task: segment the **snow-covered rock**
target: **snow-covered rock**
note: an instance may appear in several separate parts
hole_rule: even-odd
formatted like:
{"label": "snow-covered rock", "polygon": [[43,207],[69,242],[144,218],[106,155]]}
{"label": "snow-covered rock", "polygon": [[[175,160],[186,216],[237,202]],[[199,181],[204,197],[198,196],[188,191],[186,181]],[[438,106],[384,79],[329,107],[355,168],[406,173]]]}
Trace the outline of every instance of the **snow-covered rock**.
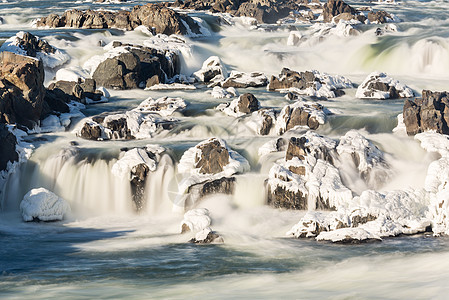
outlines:
{"label": "snow-covered rock", "polygon": [[222,237],[220,236],[210,228],[211,223],[211,219],[209,216],[209,211],[204,208],[199,208],[187,211],[184,215],[184,219],[181,223],[181,233],[192,232],[195,236],[188,242],[197,244],[220,243],[224,242]]}
{"label": "snow-covered rock", "polygon": [[273,127],[275,123],[276,118],[275,117],[275,111],[272,109],[259,109],[259,110],[252,113],[250,118],[249,119],[246,123],[248,127],[252,128],[258,135],[266,135],[270,134],[271,130]]}
{"label": "snow-covered rock", "polygon": [[193,73],[193,76],[197,78],[199,81],[204,82],[206,83],[211,81],[218,76],[220,79],[224,79],[228,76],[228,72],[226,68],[223,64],[221,60],[218,56],[211,56],[205,61],[204,62],[201,69]]}
{"label": "snow-covered rock", "polygon": [[214,98],[218,99],[229,98],[233,98],[240,95],[239,94],[233,87],[231,87],[225,89],[219,86],[214,86],[211,92],[210,90],[209,92]]}
{"label": "snow-covered rock", "polygon": [[413,90],[407,86],[392,78],[387,75],[387,74],[379,72],[373,72],[360,84],[357,90],[356,95],[357,98],[366,99],[385,99],[408,98],[414,96]]}
{"label": "snow-covered rock", "polygon": [[157,113],[164,117],[172,115],[176,111],[181,111],[186,108],[186,104],[184,100],[180,98],[173,98],[166,96],[155,100],[151,98],[151,97],[147,99],[140,103],[136,110],[140,111],[144,113]]}
{"label": "snow-covered rock", "polygon": [[260,103],[254,95],[249,93],[246,93],[233,100],[229,103],[220,104],[217,108],[219,110],[230,116],[236,117],[240,117],[245,115],[250,114],[256,111],[260,108]]}
{"label": "snow-covered rock", "polygon": [[258,72],[254,72],[248,73],[236,71],[231,71],[230,76],[220,83],[223,88],[227,88],[232,87],[237,88],[260,87],[266,86],[268,83],[268,78],[262,73]]}
{"label": "snow-covered rock", "polygon": [[282,134],[296,126],[306,126],[312,129],[317,129],[319,125],[323,125],[326,121],[326,116],[332,113],[320,104],[316,102],[314,102],[299,100],[292,104],[286,105],[282,110],[276,120],[275,128],[276,134]]}
{"label": "snow-covered rock", "polygon": [[67,62],[71,58],[68,54],[63,51],[52,46],[45,41],[27,32],[20,31],[14,36],[6,40],[0,48],[0,51],[7,51],[22,55],[28,56],[35,57],[42,60],[44,67],[53,68],[57,67]]}
{"label": "snow-covered rock", "polygon": [[23,221],[31,221],[35,220],[44,221],[53,221],[62,220],[70,211],[70,206],[66,201],[50,191],[44,188],[37,188],[30,191],[25,195],[20,205],[20,209],[22,213]]}
{"label": "snow-covered rock", "polygon": [[270,170],[267,183],[268,187],[268,203],[275,207],[280,207],[304,210],[325,209],[335,209],[345,202],[352,198],[352,192],[342,183],[339,171],[336,167],[332,165],[333,157],[332,153],[335,152],[336,142],[333,140],[319,135],[309,130],[306,134],[298,138],[291,138],[287,149],[285,159],[276,162]]}
{"label": "snow-covered rock", "polygon": [[183,178],[178,187],[178,195],[176,205],[182,208],[190,206],[204,196],[213,193],[222,193],[229,194],[233,192],[235,179],[233,175],[239,173],[244,173],[250,169],[248,161],[237,152],[231,149],[224,140],[217,138],[211,138],[200,143],[186,151],[181,158],[178,165],[178,173],[182,174]]}

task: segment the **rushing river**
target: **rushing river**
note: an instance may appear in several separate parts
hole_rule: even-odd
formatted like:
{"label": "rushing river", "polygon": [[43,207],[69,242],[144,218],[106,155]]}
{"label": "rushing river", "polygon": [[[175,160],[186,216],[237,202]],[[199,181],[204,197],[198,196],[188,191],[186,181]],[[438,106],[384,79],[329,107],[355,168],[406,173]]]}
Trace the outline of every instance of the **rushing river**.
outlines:
{"label": "rushing river", "polygon": [[[175,115],[182,121],[175,129],[150,139],[126,141],[87,141],[76,137],[71,131],[32,135],[26,139],[35,145],[34,153],[7,182],[1,201],[0,226],[0,299],[90,299],[208,298],[381,299],[446,299],[449,294],[449,239],[428,235],[402,236],[377,242],[354,245],[331,244],[310,239],[291,239],[284,235],[306,213],[301,211],[282,211],[265,206],[264,182],[276,157],[266,161],[259,161],[258,148],[275,136],[257,136],[245,124],[214,109],[224,99],[215,99],[203,89],[191,91],[111,91],[110,102],[88,106],[83,112],[88,117],[104,112],[122,112],[135,107],[146,98],[166,95],[183,98],[190,105],[183,115]],[[218,55],[230,69],[248,72],[261,71],[268,75],[278,75],[283,66],[300,71],[312,69],[345,76],[359,85],[371,71],[382,71],[407,84],[419,94],[424,89],[439,91],[449,90],[449,3],[445,1],[403,1],[399,4],[374,6],[395,13],[403,22],[397,24],[398,32],[378,37],[374,33],[376,25],[363,25],[361,35],[348,37],[330,36],[321,41],[311,40],[299,46],[287,46],[289,32],[286,27],[275,31],[252,30],[246,25],[222,26],[210,36],[187,40],[192,50],[183,56],[182,73],[190,75],[211,55]],[[180,214],[172,212],[178,181],[176,163],[185,151],[199,142],[213,136],[222,138],[249,161],[252,171],[237,176],[236,193],[231,196],[218,195],[202,200],[201,206],[209,209],[215,230],[223,236],[225,244],[199,245],[186,243],[186,237],[179,234]],[[337,139],[351,129],[359,130],[383,151],[395,175],[379,191],[423,187],[428,165],[435,157],[425,152],[413,138],[391,133],[397,124],[397,115],[402,112],[403,100],[368,101],[355,98],[355,89],[347,89],[346,95],[322,103],[337,113],[318,129],[318,133]],[[114,41],[140,43],[148,37],[145,33],[116,30],[38,29],[31,26],[34,19],[73,8],[127,9],[147,1],[134,1],[118,4],[94,4],[82,1],[4,1],[0,5],[0,15],[4,21],[0,28],[0,39],[5,40],[21,30],[29,31],[68,53],[72,57],[67,66],[82,66],[91,56],[104,53],[99,44]],[[171,158],[161,162],[165,167],[146,180],[146,210],[137,215],[132,209],[130,184],[114,177],[110,170],[122,149],[143,146],[150,143],[168,148]],[[24,223],[20,217],[19,204],[25,194],[34,187],[45,187],[70,202],[72,213],[65,221],[51,223]],[[249,88],[264,106],[280,108],[288,103],[281,93],[267,92],[265,88]],[[76,139],[80,152],[70,159],[61,159],[60,151]],[[363,182],[354,181],[347,183],[356,194],[368,188]],[[347,1],[357,6],[374,5],[367,2]],[[56,73],[46,70],[46,84]],[[299,31],[307,31],[310,25],[297,25]],[[211,16],[196,13],[207,21]]]}

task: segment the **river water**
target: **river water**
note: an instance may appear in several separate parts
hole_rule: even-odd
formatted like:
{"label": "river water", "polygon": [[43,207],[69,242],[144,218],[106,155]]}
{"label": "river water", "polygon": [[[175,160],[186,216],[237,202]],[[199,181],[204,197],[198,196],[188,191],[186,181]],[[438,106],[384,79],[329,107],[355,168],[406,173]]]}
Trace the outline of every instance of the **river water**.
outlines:
{"label": "river water", "polygon": [[[70,131],[35,135],[27,138],[36,148],[30,160],[11,176],[5,187],[0,214],[0,299],[93,299],[201,298],[388,299],[445,299],[449,293],[449,239],[424,235],[388,238],[380,242],[352,245],[339,245],[304,239],[289,239],[284,234],[306,213],[299,211],[279,211],[265,205],[264,181],[276,157],[259,162],[258,148],[275,136],[257,137],[245,124],[214,109],[223,99],[213,99],[203,88],[193,91],[112,91],[109,103],[88,106],[83,112],[88,117],[105,111],[120,112],[134,108],[144,99],[166,95],[181,97],[189,104],[188,111],[175,117],[181,119],[181,126],[151,139],[128,141],[88,141],[79,139]],[[299,71],[311,69],[345,76],[359,85],[371,71],[382,71],[410,86],[419,94],[422,89],[441,91],[449,88],[449,3],[444,1],[403,1],[399,4],[374,6],[394,13],[404,21],[397,24],[398,32],[378,37],[374,35],[375,25],[363,26],[361,35],[350,37],[329,36],[322,41],[311,41],[300,46],[287,46],[288,30],[264,31],[251,29],[246,25],[223,26],[211,36],[186,40],[192,45],[190,54],[184,56],[182,73],[189,74],[199,69],[203,61],[216,54],[231,69],[248,72],[259,71],[276,76],[284,66]],[[200,204],[210,210],[214,229],[223,236],[225,243],[218,245],[197,245],[186,243],[186,237],[177,233],[183,215],[171,212],[177,188],[176,163],[185,150],[212,136],[221,137],[250,162],[251,172],[237,176],[237,190],[233,196],[210,196]],[[368,101],[355,99],[355,89],[348,89],[343,97],[324,102],[325,106],[338,112],[318,132],[336,139],[351,129],[357,129],[384,151],[395,175],[380,191],[423,187],[428,164],[436,158],[425,152],[413,138],[392,134],[403,105],[402,100]],[[149,37],[143,33],[114,30],[36,29],[31,26],[32,19],[72,8],[86,9],[102,7],[106,9],[129,8],[144,1],[115,4],[96,4],[80,1],[3,1],[0,5],[0,15],[5,21],[0,27],[0,39],[7,39],[20,30],[26,30],[45,39],[71,56],[68,66],[80,66],[92,56],[103,52],[98,42],[120,41],[138,43]],[[167,167],[147,180],[146,210],[138,215],[132,211],[130,184],[117,179],[110,173],[122,147],[144,146],[149,143],[161,145],[169,149],[171,158],[162,163]],[[65,221],[51,223],[23,223],[18,206],[24,194],[34,187],[46,187],[70,202],[72,213]],[[288,103],[281,94],[250,88],[263,106],[280,107]],[[79,142],[80,153],[69,159],[62,159],[60,152],[70,146],[70,140]],[[368,189],[361,182],[351,182],[350,187],[354,192]],[[46,71],[46,82],[51,81],[55,71]],[[373,5],[367,2],[348,1],[356,6]],[[307,30],[309,25],[298,25],[298,30]],[[211,16],[196,14],[206,19]]]}

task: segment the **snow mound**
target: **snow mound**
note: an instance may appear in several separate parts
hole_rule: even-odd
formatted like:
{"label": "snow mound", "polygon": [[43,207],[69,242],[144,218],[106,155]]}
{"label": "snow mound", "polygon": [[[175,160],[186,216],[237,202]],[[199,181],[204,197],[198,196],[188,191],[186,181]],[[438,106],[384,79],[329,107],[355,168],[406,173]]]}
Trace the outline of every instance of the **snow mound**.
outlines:
{"label": "snow mound", "polygon": [[394,79],[390,77],[385,73],[378,72],[374,72],[368,75],[368,76],[359,86],[356,93],[356,97],[362,99],[378,99],[401,98],[408,98],[414,96],[413,90],[407,86]]}
{"label": "snow mound", "polygon": [[22,213],[23,220],[26,221],[40,220],[41,221],[53,221],[62,220],[70,211],[70,207],[68,203],[64,200],[53,193],[44,188],[37,188],[30,191],[25,195],[20,205],[20,209]]}

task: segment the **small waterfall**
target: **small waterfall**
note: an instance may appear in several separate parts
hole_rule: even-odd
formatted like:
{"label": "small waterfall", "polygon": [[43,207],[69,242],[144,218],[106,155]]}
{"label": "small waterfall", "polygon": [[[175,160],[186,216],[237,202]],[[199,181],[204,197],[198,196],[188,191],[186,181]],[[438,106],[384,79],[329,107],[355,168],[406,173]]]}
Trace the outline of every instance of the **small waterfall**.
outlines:
{"label": "small waterfall", "polygon": [[[53,192],[70,203],[73,214],[78,217],[85,217],[109,214],[125,215],[135,213],[131,182],[115,176],[110,170],[117,160],[112,153],[104,153],[98,149],[79,149],[75,147],[64,148],[58,153],[46,157],[42,152],[32,157],[27,163],[23,164],[18,172],[10,177],[6,183],[5,194],[2,203],[3,210],[13,211],[18,209],[23,196],[30,190],[34,188],[43,187]],[[145,189],[143,193],[145,201],[145,212],[149,214],[159,213],[165,211],[170,211],[172,204],[167,194],[167,186],[174,175],[173,163],[169,155],[163,155],[156,171],[148,173],[145,183]]]}

